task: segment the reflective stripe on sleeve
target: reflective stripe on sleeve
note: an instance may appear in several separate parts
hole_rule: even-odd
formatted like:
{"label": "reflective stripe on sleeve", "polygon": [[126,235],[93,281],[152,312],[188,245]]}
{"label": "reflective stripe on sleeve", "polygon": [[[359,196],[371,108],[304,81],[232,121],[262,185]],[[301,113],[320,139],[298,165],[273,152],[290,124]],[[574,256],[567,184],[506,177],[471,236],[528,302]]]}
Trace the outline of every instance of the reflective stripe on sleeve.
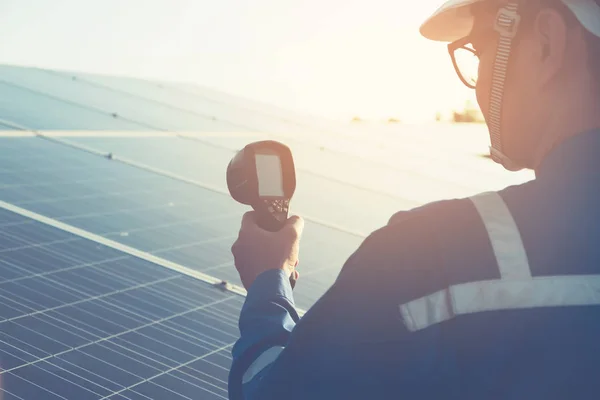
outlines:
{"label": "reflective stripe on sleeve", "polygon": [[265,368],[274,362],[278,358],[279,354],[283,351],[284,347],[280,346],[274,346],[263,352],[248,368],[242,378],[242,384],[245,384],[249,382],[259,373]]}
{"label": "reflective stripe on sleeve", "polygon": [[548,307],[595,305],[600,305],[600,275],[580,276],[560,276],[538,277],[532,279],[519,281],[509,281],[497,280],[473,282],[452,286],[446,289],[401,305],[400,310],[404,323],[408,330],[414,332],[451,319],[457,316],[487,311]]}
{"label": "reflective stripe on sleeve", "polygon": [[548,307],[594,305],[600,305],[600,275],[545,276],[532,278],[528,261],[518,228],[508,208],[498,193],[485,193],[471,198],[485,225],[500,271],[501,279],[466,283],[450,286],[442,290],[400,305],[400,312],[407,330],[414,332],[451,319],[457,316],[487,311]]}
{"label": "reflective stripe on sleeve", "polygon": [[531,278],[531,274],[527,256],[518,228],[508,208],[499,194],[492,192],[473,196],[471,200],[475,206],[486,228],[499,268],[501,279],[520,279]]}

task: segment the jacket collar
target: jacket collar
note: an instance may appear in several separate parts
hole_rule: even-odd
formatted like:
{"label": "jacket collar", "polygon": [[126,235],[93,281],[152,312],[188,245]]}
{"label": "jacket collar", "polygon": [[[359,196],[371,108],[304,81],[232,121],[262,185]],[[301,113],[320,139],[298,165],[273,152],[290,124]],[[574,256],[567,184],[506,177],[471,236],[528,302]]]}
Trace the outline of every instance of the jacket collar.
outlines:
{"label": "jacket collar", "polygon": [[537,178],[542,179],[548,178],[553,179],[561,177],[573,177],[585,174],[593,173],[595,180],[600,173],[600,127],[571,137],[565,140],[555,147],[544,159],[535,171]]}

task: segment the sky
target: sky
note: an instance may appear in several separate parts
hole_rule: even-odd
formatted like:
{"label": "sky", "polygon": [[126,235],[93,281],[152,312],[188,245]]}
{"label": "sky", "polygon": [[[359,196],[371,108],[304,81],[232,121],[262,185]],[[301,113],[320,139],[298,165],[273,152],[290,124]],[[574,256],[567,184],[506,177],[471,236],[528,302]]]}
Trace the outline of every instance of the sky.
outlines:
{"label": "sky", "polygon": [[0,63],[174,81],[190,82],[302,112],[343,120],[356,116],[369,120],[396,118],[406,121],[432,120],[438,111],[448,114],[453,108],[462,108],[466,99],[473,99],[473,93],[461,84],[454,72],[445,44],[427,41],[418,34],[419,25],[441,4],[440,0],[360,0],[21,0],[0,0]]}

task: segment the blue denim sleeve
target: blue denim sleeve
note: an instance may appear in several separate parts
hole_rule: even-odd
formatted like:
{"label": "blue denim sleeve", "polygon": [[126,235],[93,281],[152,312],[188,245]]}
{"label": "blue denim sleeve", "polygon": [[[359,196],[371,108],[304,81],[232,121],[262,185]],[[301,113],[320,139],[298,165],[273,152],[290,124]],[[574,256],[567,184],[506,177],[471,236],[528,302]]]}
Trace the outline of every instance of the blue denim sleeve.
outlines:
{"label": "blue denim sleeve", "polygon": [[284,271],[280,270],[269,270],[258,276],[249,290],[239,318],[240,339],[235,343],[232,351],[233,361],[229,376],[229,397],[234,400],[252,397],[253,381],[259,380],[261,375],[276,358],[278,353],[285,347],[291,333],[299,319],[294,303],[291,285]]}

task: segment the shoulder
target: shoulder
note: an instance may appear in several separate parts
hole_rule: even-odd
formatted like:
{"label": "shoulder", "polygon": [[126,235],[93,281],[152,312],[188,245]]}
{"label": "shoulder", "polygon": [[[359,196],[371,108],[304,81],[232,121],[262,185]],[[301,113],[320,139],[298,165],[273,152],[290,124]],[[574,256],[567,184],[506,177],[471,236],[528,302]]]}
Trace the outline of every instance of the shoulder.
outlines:
{"label": "shoulder", "polygon": [[[400,302],[408,301],[443,289],[451,285],[482,280],[495,279],[499,277],[497,262],[483,221],[472,198],[487,194],[482,194],[477,196],[434,202],[411,210],[398,212],[391,217],[387,225],[369,235],[345,265],[340,276],[340,280],[357,280],[365,283],[376,278],[380,287],[396,293],[396,300]],[[520,191],[520,187],[511,187],[509,196]],[[505,191],[487,193],[503,198]]]}
{"label": "shoulder", "polygon": [[454,216],[458,216],[457,213],[461,214],[470,212],[471,202],[469,198],[463,198],[459,199],[455,199],[438,201],[430,203],[424,205],[410,210],[400,211],[392,215],[387,224],[383,229],[410,221],[416,218],[438,220],[441,218],[445,219]]}
{"label": "shoulder", "polygon": [[[463,198],[439,201],[427,204],[411,210],[397,212],[389,220],[387,225],[374,232],[371,236],[381,238],[385,236],[396,241],[398,247],[405,247],[404,242],[408,247],[403,251],[420,252],[428,252],[434,248],[441,250],[447,246],[449,239],[451,242],[453,237],[466,235],[481,228],[480,218],[472,198]],[[420,244],[428,244],[426,247]]]}
{"label": "shoulder", "polygon": [[339,283],[350,282],[353,286],[359,281],[361,285],[372,286],[372,290],[386,290],[397,291],[402,288],[401,292],[409,298],[420,296],[423,292],[439,290],[439,285],[446,280],[443,276],[445,269],[446,248],[453,246],[447,243],[447,238],[461,234],[468,230],[466,221],[477,215],[469,199],[453,199],[428,204],[412,210],[400,212],[391,217],[389,223],[369,235],[346,263],[338,279]]}
{"label": "shoulder", "polygon": [[[431,219],[437,225],[447,224],[458,220],[466,223],[475,222],[469,218],[477,215],[477,211],[474,205],[473,199],[479,197],[489,194],[497,194],[510,206],[524,201],[534,196],[540,192],[538,183],[535,179],[518,185],[509,186],[499,191],[478,193],[468,197],[455,199],[436,201],[410,210],[400,211],[392,215],[388,222],[388,225],[401,224],[414,218],[419,217]],[[464,218],[468,218],[467,222]]]}

